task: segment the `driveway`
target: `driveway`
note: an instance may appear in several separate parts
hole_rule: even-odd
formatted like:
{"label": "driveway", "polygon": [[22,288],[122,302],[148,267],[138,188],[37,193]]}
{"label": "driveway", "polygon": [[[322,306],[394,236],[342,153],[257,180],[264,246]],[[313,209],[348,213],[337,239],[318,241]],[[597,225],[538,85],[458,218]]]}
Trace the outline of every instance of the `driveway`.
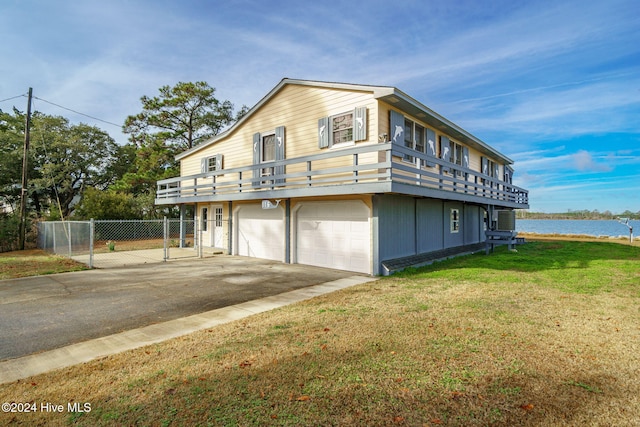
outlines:
{"label": "driveway", "polygon": [[227,256],[216,256],[210,258],[182,260],[157,264],[148,264],[114,269],[96,270],[0,281],[0,361],[19,357],[121,332],[278,294],[357,275],[350,272],[243,257]]}

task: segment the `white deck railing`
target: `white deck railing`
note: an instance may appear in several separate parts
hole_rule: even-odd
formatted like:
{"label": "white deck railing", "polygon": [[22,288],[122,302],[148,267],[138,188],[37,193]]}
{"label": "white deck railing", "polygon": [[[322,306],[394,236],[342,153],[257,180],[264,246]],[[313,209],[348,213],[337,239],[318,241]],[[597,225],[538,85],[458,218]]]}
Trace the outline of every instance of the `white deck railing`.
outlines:
{"label": "white deck railing", "polygon": [[[356,193],[359,185],[400,184],[415,186],[414,194],[422,188],[426,190],[438,190],[473,197],[508,203],[526,207],[528,203],[528,191],[508,183],[473,170],[390,143],[364,145],[328,151],[320,154],[261,164],[166,179],[157,182],[156,202],[160,204],[187,203],[192,200],[210,197],[219,199],[225,196],[252,193],[258,198],[266,190],[297,190],[302,193],[305,188],[326,188],[326,194],[331,194],[331,187],[349,185]],[[283,174],[275,174],[276,170],[285,170]]]}

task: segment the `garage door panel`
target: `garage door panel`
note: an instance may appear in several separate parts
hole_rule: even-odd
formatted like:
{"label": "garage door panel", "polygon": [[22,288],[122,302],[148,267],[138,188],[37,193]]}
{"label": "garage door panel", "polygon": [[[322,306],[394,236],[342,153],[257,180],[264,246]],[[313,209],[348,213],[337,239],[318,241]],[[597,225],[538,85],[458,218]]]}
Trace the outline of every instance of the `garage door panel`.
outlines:
{"label": "garage door panel", "polygon": [[238,255],[282,261],[284,260],[284,228],[283,211],[281,208],[268,210],[264,209],[259,205],[250,205],[240,207],[237,214],[238,229],[237,242],[237,251]]}
{"label": "garage door panel", "polygon": [[319,202],[312,202],[304,203],[297,212],[296,260],[298,263],[359,272],[370,273],[371,269],[370,264],[370,234],[369,209],[362,201],[346,201],[333,203]]}

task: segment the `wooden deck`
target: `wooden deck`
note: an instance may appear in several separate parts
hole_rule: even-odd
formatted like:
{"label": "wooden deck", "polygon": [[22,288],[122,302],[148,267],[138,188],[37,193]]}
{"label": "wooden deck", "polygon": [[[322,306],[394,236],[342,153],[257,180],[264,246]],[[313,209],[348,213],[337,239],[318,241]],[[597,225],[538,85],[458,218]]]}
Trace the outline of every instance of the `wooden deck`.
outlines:
{"label": "wooden deck", "polygon": [[[269,198],[285,198],[345,194],[394,193],[516,208],[528,208],[528,191],[500,180],[470,169],[390,143],[369,144],[313,155],[260,164],[162,180],[157,183],[156,204],[164,205],[235,200],[257,200]],[[326,167],[330,163],[343,164],[346,158],[350,166]],[[271,173],[266,176],[262,173],[266,169],[273,171],[282,170],[280,174]],[[410,155],[414,161],[408,162],[403,159]],[[257,168],[262,171],[257,178],[254,172]]]}

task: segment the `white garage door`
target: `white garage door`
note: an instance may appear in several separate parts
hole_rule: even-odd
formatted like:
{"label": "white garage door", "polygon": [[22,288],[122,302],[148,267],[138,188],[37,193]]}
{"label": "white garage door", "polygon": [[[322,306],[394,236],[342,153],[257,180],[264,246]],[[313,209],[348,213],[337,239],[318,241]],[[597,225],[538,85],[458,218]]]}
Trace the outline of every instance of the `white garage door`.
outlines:
{"label": "white garage door", "polygon": [[239,207],[236,217],[237,230],[236,237],[236,254],[239,255],[280,261],[284,261],[285,246],[284,217],[284,210],[280,207],[273,209],[262,209],[262,205],[248,205]]}
{"label": "white garage door", "polygon": [[301,205],[296,215],[297,226],[296,233],[296,263],[305,264],[365,273],[371,273],[370,241],[370,225],[369,218],[370,214],[368,206],[361,201],[343,201],[339,202],[308,202]]}

